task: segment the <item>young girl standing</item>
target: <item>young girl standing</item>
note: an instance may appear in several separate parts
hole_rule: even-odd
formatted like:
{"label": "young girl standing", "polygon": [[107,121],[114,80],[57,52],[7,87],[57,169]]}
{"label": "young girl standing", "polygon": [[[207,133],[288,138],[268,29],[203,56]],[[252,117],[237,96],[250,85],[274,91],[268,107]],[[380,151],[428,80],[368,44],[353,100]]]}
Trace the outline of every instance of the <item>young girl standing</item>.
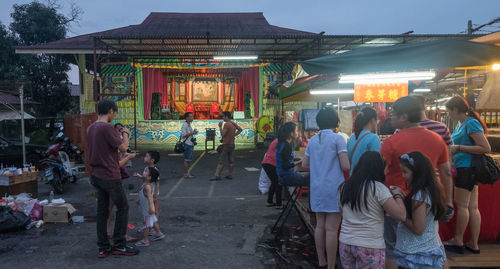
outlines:
{"label": "young girl standing", "polygon": [[154,241],[163,239],[166,236],[161,232],[155,212],[155,208],[153,200],[153,193],[155,193],[155,183],[158,179],[159,174],[155,167],[147,167],[144,172],[142,177],[143,183],[139,191],[139,195],[140,209],[144,219],[143,239],[136,243],[135,245],[140,247],[145,246],[149,246],[150,244],[149,238],[150,234],[150,228],[154,228],[156,234],[154,234],[152,240]]}
{"label": "young girl standing", "polygon": [[[446,203],[443,188],[436,178],[436,173],[429,159],[419,152],[410,152],[412,153],[403,154],[399,159],[401,171],[406,183],[409,193],[404,199],[407,212],[407,219],[397,225],[397,240],[394,253],[395,257],[394,262],[403,267],[408,268],[428,269],[435,268],[442,268],[446,260],[446,254],[438,233],[438,220],[445,215],[445,208]],[[395,187],[391,187],[391,192],[395,195],[403,195],[402,189]]]}
{"label": "young girl standing", "polygon": [[352,176],[341,185],[339,189],[339,202],[343,217],[339,239],[340,243],[340,256],[343,268],[348,269],[383,269],[385,265],[384,218],[384,211],[388,213],[394,219],[402,221],[406,219],[406,211],[402,196],[398,195],[392,195],[388,188],[384,184],[385,178],[384,171],[385,165],[380,153],[373,151],[367,151],[360,158],[353,171]]}

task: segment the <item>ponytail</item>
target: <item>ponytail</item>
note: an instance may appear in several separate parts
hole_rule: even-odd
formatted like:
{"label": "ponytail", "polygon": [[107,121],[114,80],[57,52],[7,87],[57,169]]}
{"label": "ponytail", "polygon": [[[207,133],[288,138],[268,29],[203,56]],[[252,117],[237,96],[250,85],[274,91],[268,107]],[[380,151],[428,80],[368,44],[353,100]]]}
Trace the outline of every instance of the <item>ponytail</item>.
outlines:
{"label": "ponytail", "polygon": [[356,139],[358,139],[360,134],[363,130],[366,125],[373,119],[377,119],[377,114],[376,110],[370,107],[364,107],[358,115],[355,120],[354,127],[354,131]]}
{"label": "ponytail", "polygon": [[469,117],[471,117],[477,120],[482,126],[485,134],[487,133],[487,128],[486,123],[482,120],[480,116],[469,104],[466,99],[460,96],[453,96],[445,105],[448,110],[458,109],[458,112],[466,114]]}

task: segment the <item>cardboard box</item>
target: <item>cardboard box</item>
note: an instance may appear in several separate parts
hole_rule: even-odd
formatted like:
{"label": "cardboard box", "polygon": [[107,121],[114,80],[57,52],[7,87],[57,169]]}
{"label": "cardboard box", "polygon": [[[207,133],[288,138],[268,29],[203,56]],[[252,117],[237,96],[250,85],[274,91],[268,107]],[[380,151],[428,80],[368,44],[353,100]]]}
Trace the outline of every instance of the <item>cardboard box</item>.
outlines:
{"label": "cardboard box", "polygon": [[49,204],[44,206],[43,209],[43,218],[44,222],[49,223],[67,223],[71,220],[71,216],[76,210],[72,205],[68,203],[63,203],[65,204]]}

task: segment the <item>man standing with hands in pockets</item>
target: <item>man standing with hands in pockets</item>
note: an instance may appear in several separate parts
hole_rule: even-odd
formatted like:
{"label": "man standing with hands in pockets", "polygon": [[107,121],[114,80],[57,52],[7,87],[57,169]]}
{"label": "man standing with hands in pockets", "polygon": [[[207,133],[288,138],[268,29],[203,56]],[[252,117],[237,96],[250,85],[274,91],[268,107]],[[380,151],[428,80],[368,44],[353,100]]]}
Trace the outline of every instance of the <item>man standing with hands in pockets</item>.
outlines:
{"label": "man standing with hands in pockets", "polygon": [[219,163],[216,170],[214,178],[211,178],[210,181],[214,181],[221,180],[221,174],[224,167],[224,163],[227,163],[229,170],[229,174],[224,178],[229,179],[233,179],[232,174],[234,167],[234,159],[235,141],[235,137],[242,132],[242,128],[232,121],[231,120],[231,113],[227,111],[223,111],[223,121],[219,122],[219,127],[222,138],[222,150],[219,157]]}

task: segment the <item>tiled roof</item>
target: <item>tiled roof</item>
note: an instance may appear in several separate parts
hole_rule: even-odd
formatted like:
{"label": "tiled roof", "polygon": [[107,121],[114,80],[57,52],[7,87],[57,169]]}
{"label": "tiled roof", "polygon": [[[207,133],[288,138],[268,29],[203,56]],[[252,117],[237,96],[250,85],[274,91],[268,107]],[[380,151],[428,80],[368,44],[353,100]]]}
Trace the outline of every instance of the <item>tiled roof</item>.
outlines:
{"label": "tiled roof", "polygon": [[269,24],[262,13],[164,13],[152,12],[140,25],[132,25],[128,26],[95,33],[82,35],[48,43],[31,46],[17,47],[21,48],[54,49],[93,49],[93,37],[108,38],[196,38],[202,37],[206,38],[208,33],[209,38],[243,38],[247,37],[258,38],[309,37],[318,35],[314,33],[273,26]]}

